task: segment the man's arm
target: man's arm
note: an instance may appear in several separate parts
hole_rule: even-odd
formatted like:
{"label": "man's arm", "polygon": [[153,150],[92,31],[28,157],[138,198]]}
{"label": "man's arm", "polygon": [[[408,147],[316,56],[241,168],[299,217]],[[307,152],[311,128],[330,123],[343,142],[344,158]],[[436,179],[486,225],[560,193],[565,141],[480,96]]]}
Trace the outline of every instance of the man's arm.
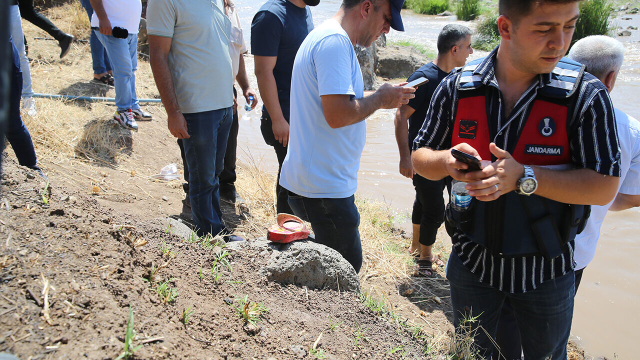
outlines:
{"label": "man's arm", "polygon": [[360,99],[354,99],[349,95],[321,95],[324,117],[331,128],[339,128],[354,124],[364,120],[374,112],[379,109],[391,109],[396,108],[408,103],[410,99],[414,97],[415,87],[403,88],[404,83],[399,85],[392,85],[385,83],[375,92],[370,96]]}
{"label": "man's arm", "polygon": [[254,90],[250,88],[250,86],[246,71],[244,58],[244,54],[240,54],[238,74],[237,73],[236,79],[242,90],[244,96],[248,104],[249,102],[249,96],[253,96],[254,100],[250,103],[251,109],[254,109],[258,103],[257,99],[257,95]]}
{"label": "man's arm", "polygon": [[172,135],[180,139],[189,138],[186,122],[183,115],[180,110],[175,93],[174,84],[172,79],[168,61],[168,56],[173,38],[149,35],[150,64],[161,99],[167,113],[168,119],[168,128]]}
{"label": "man's arm", "polygon": [[[534,166],[533,168],[538,184],[536,195],[560,202],[570,204],[597,205],[605,205],[613,199],[618,189],[619,178],[614,176],[607,176],[588,168],[569,170],[554,170],[542,167]],[[516,161],[508,152],[499,148],[492,142],[489,150],[498,160],[486,166],[482,170],[465,174],[466,182],[470,182],[466,187],[471,195],[482,201],[491,201],[511,191],[515,191],[517,181],[524,176],[524,166]]]}
{"label": "man's arm", "polygon": [[640,195],[630,195],[626,194],[618,193],[616,197],[609,210],[614,211],[621,211],[629,209],[636,207],[640,207]]}
{"label": "man's arm", "polygon": [[112,35],[112,28],[109,20],[103,5],[103,0],[90,0],[91,5],[99,20],[99,30],[101,34],[106,35]]}
{"label": "man's arm", "polygon": [[394,123],[396,140],[399,150],[400,157],[399,170],[402,175],[408,178],[413,178],[414,171],[411,162],[411,155],[410,146],[408,143],[408,119],[415,113],[415,109],[408,105],[401,105],[396,112]]}
{"label": "man's arm", "polygon": [[278,92],[275,78],[273,74],[273,70],[277,60],[277,56],[260,56],[254,55],[255,69],[255,73],[258,83],[258,87],[263,101],[272,121],[272,127],[276,140],[286,147],[288,145],[289,133],[289,125],[285,119],[281,109],[278,97]]}

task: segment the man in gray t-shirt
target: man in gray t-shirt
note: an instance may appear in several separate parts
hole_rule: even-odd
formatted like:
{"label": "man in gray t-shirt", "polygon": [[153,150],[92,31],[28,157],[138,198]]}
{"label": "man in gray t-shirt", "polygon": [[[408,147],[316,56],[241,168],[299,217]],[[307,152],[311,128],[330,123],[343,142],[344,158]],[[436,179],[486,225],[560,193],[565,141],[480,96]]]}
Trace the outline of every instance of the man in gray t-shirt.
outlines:
{"label": "man in gray t-shirt", "polygon": [[147,27],[149,38],[151,68],[164,106],[167,112],[169,132],[183,142],[185,157],[189,170],[189,196],[193,220],[199,236],[223,233],[230,241],[237,237],[228,235],[221,218],[218,176],[223,169],[223,163],[230,127],[232,122],[233,84],[232,62],[229,53],[230,21],[224,12],[223,0],[204,1],[182,0],[155,0],[149,3],[147,10]]}

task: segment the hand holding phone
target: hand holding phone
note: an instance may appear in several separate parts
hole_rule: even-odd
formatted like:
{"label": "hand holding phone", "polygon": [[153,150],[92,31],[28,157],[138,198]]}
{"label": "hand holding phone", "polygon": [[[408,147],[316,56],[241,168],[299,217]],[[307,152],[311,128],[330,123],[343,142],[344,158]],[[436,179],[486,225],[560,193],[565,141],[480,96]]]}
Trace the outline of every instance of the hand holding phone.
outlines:
{"label": "hand holding phone", "polygon": [[468,165],[468,169],[464,170],[459,170],[465,172],[474,171],[478,171],[482,169],[480,161],[475,157],[469,154],[453,148],[452,147],[451,152],[452,156],[457,160],[464,163]]}
{"label": "hand holding phone", "polygon": [[417,87],[426,83],[429,81],[426,77],[421,77],[419,78],[414,80],[410,82],[403,86],[403,87],[408,88],[413,87]]}

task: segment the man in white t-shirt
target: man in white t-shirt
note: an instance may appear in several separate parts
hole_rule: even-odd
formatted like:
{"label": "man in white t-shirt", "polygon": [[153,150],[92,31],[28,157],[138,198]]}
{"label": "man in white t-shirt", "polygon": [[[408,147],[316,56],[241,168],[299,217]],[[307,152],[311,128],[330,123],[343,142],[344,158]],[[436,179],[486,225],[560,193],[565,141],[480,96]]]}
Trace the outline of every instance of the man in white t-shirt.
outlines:
{"label": "man in white t-shirt", "polygon": [[[608,210],[619,211],[640,206],[640,124],[636,119],[615,108],[615,114],[621,155],[620,164],[621,174],[618,193],[613,201],[603,206],[592,206],[590,217],[583,232],[576,237],[574,258],[576,262],[575,272],[576,276],[575,285],[577,291],[584,269],[594,257],[602,223]],[[624,56],[624,47],[619,41],[607,36],[590,36],[580,40],[574,44],[568,56],[572,59],[586,65],[586,70],[601,80],[610,92],[613,90],[617,76],[622,65]]]}
{"label": "man in white t-shirt", "polygon": [[91,27],[98,38],[105,48],[112,64],[116,97],[116,105],[117,109],[113,118],[125,128],[138,131],[136,120],[151,120],[152,116],[140,108],[135,89],[135,72],[137,68],[137,37],[142,9],[141,0],[91,0],[91,4],[94,11],[91,21]]}
{"label": "man in white t-shirt", "polygon": [[390,27],[400,31],[404,30],[400,14],[404,0],[344,0],[337,14],[310,33],[299,48],[294,62],[291,86],[290,129],[289,150],[282,167],[280,185],[289,191],[289,204],[296,215],[310,222],[315,235],[315,241],[337,250],[359,272],[362,262],[362,253],[358,229],[359,215],[354,201],[360,157],[366,141],[366,118],[379,108],[392,109],[408,103],[416,89],[384,84],[371,96],[364,97],[362,74],[353,46],[357,45],[368,47],[383,33],[388,33]]}

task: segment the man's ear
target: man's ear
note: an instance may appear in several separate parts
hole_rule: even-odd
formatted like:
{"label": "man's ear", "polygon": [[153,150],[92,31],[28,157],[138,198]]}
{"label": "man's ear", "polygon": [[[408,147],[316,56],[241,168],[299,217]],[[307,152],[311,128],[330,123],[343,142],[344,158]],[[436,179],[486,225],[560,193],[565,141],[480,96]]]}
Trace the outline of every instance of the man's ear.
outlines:
{"label": "man's ear", "polygon": [[459,49],[460,48],[456,45],[454,45],[451,49],[450,51],[452,56],[455,56]]}
{"label": "man's ear", "polygon": [[361,14],[363,18],[363,19],[367,19],[371,12],[373,8],[372,3],[370,0],[366,0],[368,1],[364,1],[361,6]]}
{"label": "man's ear", "polygon": [[506,40],[510,40],[513,32],[513,23],[509,18],[504,15],[500,15],[497,20],[498,29],[500,34],[502,38]]}
{"label": "man's ear", "polygon": [[606,75],[604,80],[603,83],[607,89],[611,92],[615,83],[615,80],[617,75],[617,71],[611,71]]}

